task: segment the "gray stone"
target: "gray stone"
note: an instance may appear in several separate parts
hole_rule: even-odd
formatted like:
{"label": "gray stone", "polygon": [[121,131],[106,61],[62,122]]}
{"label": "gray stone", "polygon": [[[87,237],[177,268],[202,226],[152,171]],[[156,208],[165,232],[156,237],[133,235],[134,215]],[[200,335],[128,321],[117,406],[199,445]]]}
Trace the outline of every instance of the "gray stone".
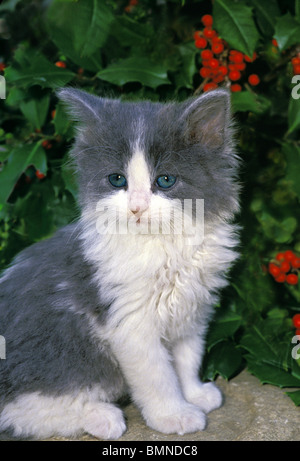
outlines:
{"label": "gray stone", "polygon": [[[246,371],[244,371],[229,382],[219,377],[216,383],[222,391],[224,396],[224,403],[222,407],[208,414],[208,421],[206,429],[202,432],[182,436],[176,435],[167,435],[159,433],[146,426],[137,408],[131,404],[124,408],[127,421],[127,431],[118,441],[150,441],[154,442],[161,441],[300,441],[300,411],[282,389],[269,385],[262,385],[257,378],[251,375]],[[80,440],[91,441],[96,441],[96,439],[85,434]],[[66,440],[61,438],[53,438],[50,440]]]}

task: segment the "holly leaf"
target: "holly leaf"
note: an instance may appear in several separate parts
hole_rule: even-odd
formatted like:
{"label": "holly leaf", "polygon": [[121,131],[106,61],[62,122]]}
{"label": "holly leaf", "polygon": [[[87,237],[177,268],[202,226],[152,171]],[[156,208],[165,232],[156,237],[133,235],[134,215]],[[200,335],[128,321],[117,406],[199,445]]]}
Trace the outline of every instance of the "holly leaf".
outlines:
{"label": "holly leaf", "polygon": [[260,30],[263,35],[268,37],[272,37],[274,33],[274,28],[278,17],[280,17],[281,13],[278,5],[277,0],[251,0],[252,5],[256,8],[254,10],[258,25]]}
{"label": "holly leaf", "polygon": [[45,95],[38,99],[23,100],[20,104],[20,108],[22,112],[27,119],[32,124],[35,129],[41,129],[45,122],[48,113],[50,101],[50,95]]}
{"label": "holly leaf", "polygon": [[275,28],[275,32],[274,37],[278,43],[279,50],[282,51],[291,46],[292,45],[299,43],[300,31],[300,24],[289,12],[280,17],[277,22]]}
{"label": "holly leaf", "polygon": [[103,70],[97,73],[97,77],[102,80],[121,86],[129,82],[138,82],[143,85],[148,86],[154,89],[161,85],[171,83],[167,75],[167,69],[161,64],[152,62],[145,57],[132,57],[123,59],[111,64]]}
{"label": "holly leaf", "polygon": [[299,406],[300,404],[300,390],[296,391],[290,392],[286,392],[286,393],[292,400],[295,404],[295,405]]}
{"label": "holly leaf", "polygon": [[70,2],[63,0],[54,0],[49,7],[47,14],[47,22],[49,34],[52,40],[61,51],[74,62],[80,66],[91,71],[95,71],[102,67],[100,49],[104,44],[108,36],[114,17],[112,10],[106,3],[95,0],[86,1]]}
{"label": "holly leaf", "polygon": [[202,380],[213,380],[219,375],[226,379],[232,378],[241,368],[243,361],[241,351],[237,349],[234,343],[230,341],[222,341],[214,346],[209,352],[206,356],[203,365]]}
{"label": "holly leaf", "polygon": [[300,149],[297,145],[286,143],[282,146],[282,150],[285,156],[286,160],[286,179],[289,183],[292,190],[300,199],[300,180],[299,182],[300,174]]}
{"label": "holly leaf", "polygon": [[294,372],[293,365],[293,359],[291,355],[291,349],[292,345],[290,339],[287,334],[283,335],[275,334],[271,334],[272,319],[266,319],[260,323],[249,328],[240,341],[240,346],[246,350],[245,358],[250,372],[260,379],[261,382],[275,385],[281,387],[300,387],[300,382],[299,376]]}
{"label": "holly leaf", "polygon": [[182,44],[178,46],[178,51],[180,56],[180,60],[181,64],[177,70],[174,76],[175,82],[177,89],[184,87],[184,88],[188,88],[193,89],[193,79],[197,69],[196,70],[195,58],[197,51],[195,48],[194,43],[189,43],[187,44]]}
{"label": "holly leaf", "polygon": [[14,187],[22,173],[31,165],[45,174],[47,170],[47,160],[45,152],[41,145],[41,141],[40,143],[22,145],[12,149],[3,168],[0,172],[0,181],[1,185],[0,192],[0,203],[5,203],[14,189]]}
{"label": "holly leaf", "polygon": [[287,134],[290,134],[300,128],[300,103],[299,99],[295,99],[291,97],[289,102],[288,113],[288,130]]}
{"label": "holly leaf", "polygon": [[57,67],[49,61],[40,53],[30,49],[24,49],[24,47],[19,47],[15,54],[13,64],[5,69],[5,77],[9,84],[13,84],[22,89],[25,89],[34,85],[38,85],[44,88],[55,88],[64,86],[67,83],[74,78],[75,74],[67,69]]}
{"label": "holly leaf", "polygon": [[207,338],[207,345],[208,351],[215,345],[219,342],[223,341],[228,338],[232,337],[237,330],[240,326],[242,322],[242,318],[240,314],[233,312],[229,310],[229,311],[222,313],[214,319],[209,330]]}
{"label": "holly leaf", "polygon": [[259,38],[259,34],[255,25],[252,15],[252,8],[248,7],[245,3],[236,3],[229,0],[215,0],[213,10],[214,24],[220,36],[227,41],[232,48],[239,50],[249,56],[253,55],[257,42]]}
{"label": "holly leaf", "polygon": [[252,92],[248,91],[238,92],[232,93],[231,98],[233,110],[236,112],[245,112],[249,111],[257,114],[261,114],[265,112],[271,106],[271,101],[261,95],[258,95]]}

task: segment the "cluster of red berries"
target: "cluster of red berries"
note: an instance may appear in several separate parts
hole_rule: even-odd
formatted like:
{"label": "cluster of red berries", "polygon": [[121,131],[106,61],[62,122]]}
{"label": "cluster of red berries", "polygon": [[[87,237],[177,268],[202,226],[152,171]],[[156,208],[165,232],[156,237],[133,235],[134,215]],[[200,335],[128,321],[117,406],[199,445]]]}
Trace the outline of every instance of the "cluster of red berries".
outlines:
{"label": "cluster of red berries", "polygon": [[300,313],[296,314],[295,314],[292,319],[293,325],[296,328],[295,335],[299,335],[300,337]]}
{"label": "cluster of red berries", "polygon": [[275,259],[270,262],[268,268],[269,273],[273,276],[276,281],[280,283],[284,283],[285,282],[291,285],[297,285],[299,279],[298,275],[300,266],[300,258],[296,256],[294,252],[290,250],[286,250],[288,251],[278,253],[275,258]]}
{"label": "cluster of red berries", "polygon": [[[233,49],[229,50],[227,42],[218,36],[217,32],[213,28],[213,17],[207,13],[200,19],[205,29],[195,31],[194,35],[195,45],[197,49],[202,49],[201,53],[202,65],[199,72],[201,76],[204,80],[203,91],[208,91],[217,88],[218,84],[226,80],[231,82],[231,92],[242,91],[242,86],[238,82],[242,77],[242,72],[245,70],[247,62],[253,62],[257,57],[256,53],[251,57],[247,56],[242,52]],[[257,74],[252,74],[247,78],[250,85],[255,86],[260,83],[260,79]]]}
{"label": "cluster of red berries", "polygon": [[293,68],[293,74],[295,75],[299,75],[300,73],[300,53],[297,53],[299,54],[291,59],[291,63]]}
{"label": "cluster of red berries", "polygon": [[[298,52],[296,56],[295,56],[291,59],[291,63],[293,68],[293,74],[296,75],[300,75],[300,53]],[[278,44],[277,40],[273,38],[272,41],[273,46],[277,48],[278,48]]]}

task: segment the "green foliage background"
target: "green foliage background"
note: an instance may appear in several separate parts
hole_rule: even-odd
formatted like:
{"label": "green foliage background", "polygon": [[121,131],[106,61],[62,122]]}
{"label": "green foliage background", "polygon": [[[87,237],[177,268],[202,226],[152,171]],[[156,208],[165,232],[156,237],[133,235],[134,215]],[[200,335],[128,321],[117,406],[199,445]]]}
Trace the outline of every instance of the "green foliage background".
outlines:
{"label": "green foliage background", "polygon": [[[300,287],[276,283],[266,270],[267,264],[277,252],[289,249],[300,254],[299,202],[300,198],[300,99],[291,98],[293,72],[290,60],[300,51],[300,0],[217,0],[213,2],[197,0],[140,0],[136,6],[128,8],[127,0],[64,0],[42,1],[8,0],[0,4],[0,57],[6,65],[5,72],[8,99],[0,101],[0,262],[3,269],[16,253],[34,242],[52,235],[54,230],[77,218],[76,184],[67,161],[67,153],[73,138],[72,128],[55,94],[55,89],[68,84],[101,95],[108,95],[125,99],[182,100],[201,88],[201,78],[199,74],[200,54],[194,45],[193,32],[201,27],[202,14],[213,14],[215,28],[231,47],[252,56],[255,50],[259,57],[249,68],[261,78],[261,83],[254,89],[245,84],[242,92],[232,94],[233,111],[239,126],[238,144],[243,163],[240,179],[243,185],[241,214],[238,218],[242,225],[241,257],[231,274],[231,284],[224,292],[208,335],[207,352],[202,372],[203,379],[214,379],[218,374],[229,379],[246,367],[264,383],[293,388],[288,394],[296,404],[300,403],[300,374],[299,361],[292,358],[292,339],[295,333],[291,319],[300,309]],[[56,67],[56,61],[63,61],[66,67]],[[272,46],[272,38],[277,38],[278,48]],[[36,169],[45,176],[37,178]]]}

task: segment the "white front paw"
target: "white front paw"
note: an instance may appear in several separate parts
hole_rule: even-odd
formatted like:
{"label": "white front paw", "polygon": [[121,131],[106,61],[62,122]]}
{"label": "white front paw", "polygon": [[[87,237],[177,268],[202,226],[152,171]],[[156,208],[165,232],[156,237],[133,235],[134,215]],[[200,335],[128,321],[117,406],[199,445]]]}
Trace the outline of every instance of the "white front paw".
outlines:
{"label": "white front paw", "polygon": [[155,430],[167,434],[178,433],[176,434],[182,435],[186,433],[191,433],[201,431],[205,428],[206,422],[206,418],[204,413],[198,408],[193,405],[185,404],[179,408],[176,412],[166,415],[162,415],[158,414],[153,417],[145,418],[148,425]]}
{"label": "white front paw", "polygon": [[212,383],[206,383],[204,384],[200,384],[197,386],[197,390],[193,392],[191,396],[188,397],[188,401],[200,408],[203,412],[207,413],[215,409],[219,408],[222,404],[223,399],[221,391]]}

